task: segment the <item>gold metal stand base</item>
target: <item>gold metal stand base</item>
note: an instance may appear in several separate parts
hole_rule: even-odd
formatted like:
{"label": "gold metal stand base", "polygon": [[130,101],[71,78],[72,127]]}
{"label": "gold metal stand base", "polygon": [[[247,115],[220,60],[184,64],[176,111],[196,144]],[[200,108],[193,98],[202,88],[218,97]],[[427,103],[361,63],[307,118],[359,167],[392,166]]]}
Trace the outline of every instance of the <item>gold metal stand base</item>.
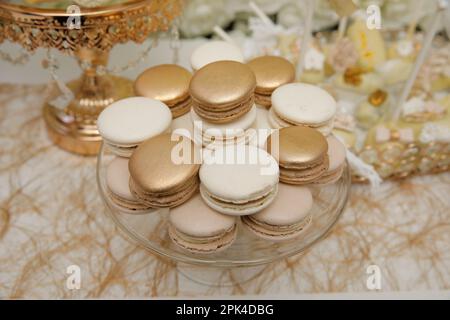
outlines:
{"label": "gold metal stand base", "polygon": [[[47,104],[44,105],[43,114],[49,137],[57,146],[67,151],[81,155],[88,156],[96,155],[100,149],[101,139],[96,126],[96,119],[100,111],[109,104],[113,102],[133,95],[133,90],[132,81],[125,78],[114,76],[105,76],[102,80],[107,81],[110,85],[110,91],[111,95],[102,99],[81,97],[75,99],[66,110],[59,110]],[[86,109],[86,111],[80,110],[80,101],[85,102],[89,100],[88,105],[94,103],[97,105],[95,114],[92,114],[92,108]],[[67,84],[74,92],[80,92],[81,79]]]}

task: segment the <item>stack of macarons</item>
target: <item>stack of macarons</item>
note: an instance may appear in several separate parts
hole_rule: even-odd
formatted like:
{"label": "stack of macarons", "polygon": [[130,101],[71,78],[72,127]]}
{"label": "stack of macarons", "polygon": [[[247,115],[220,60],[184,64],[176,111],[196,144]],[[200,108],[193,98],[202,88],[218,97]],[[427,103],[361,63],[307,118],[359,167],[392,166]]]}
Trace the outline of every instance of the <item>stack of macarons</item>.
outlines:
{"label": "stack of macarons", "polygon": [[[144,204],[154,208],[170,208],[175,207],[185,202],[195,194],[198,189],[199,184],[198,173],[200,166],[200,151],[191,140],[186,137],[182,136],[175,137],[170,134],[162,134],[146,141],[139,146],[134,152],[129,161],[130,181],[129,181],[131,193]],[[185,154],[181,156],[173,154],[177,147],[185,152],[189,150],[189,154]]]}
{"label": "stack of macarons", "polygon": [[[103,111],[98,120],[99,130],[107,147],[117,157],[107,166],[106,175],[107,195],[115,207],[127,213],[147,213],[156,208],[168,208],[168,234],[176,246],[193,253],[210,254],[230,247],[238,235],[239,224],[261,239],[273,241],[290,240],[302,234],[312,222],[313,197],[308,185],[319,186],[336,182],[342,175],[345,165],[345,147],[330,134],[336,109],[336,102],[327,92],[315,86],[293,82],[295,77],[294,67],[282,58],[272,57],[261,57],[244,64],[241,53],[221,42],[211,42],[194,51],[191,60],[194,74],[176,65],[163,65],[150,68],[140,75],[135,83],[135,93],[140,96],[122,100],[114,103]],[[257,129],[255,95],[258,104],[267,109],[272,130],[263,146],[252,144]],[[193,136],[170,133],[174,119],[189,116],[194,132]]]}
{"label": "stack of macarons", "polygon": [[172,119],[172,115],[170,109],[163,103],[154,99],[143,97],[131,97],[113,103],[102,111],[97,120],[97,125],[99,132],[103,139],[103,143],[116,157],[109,165],[106,170],[106,176],[107,192],[113,205],[125,212],[133,214],[139,214],[151,212],[152,207],[142,202],[133,195],[129,187],[129,180],[128,159],[140,144],[148,139],[169,131]]}
{"label": "stack of macarons", "polygon": [[175,244],[184,249],[194,253],[215,253],[223,250],[229,247],[235,241],[237,234],[237,218],[221,214],[215,211],[206,205],[198,194],[184,205],[172,209],[169,216],[169,236]]}
{"label": "stack of macarons", "polygon": [[136,95],[150,98],[158,100],[166,104],[170,109],[174,119],[179,117],[189,112],[191,107],[191,100],[189,94],[189,86],[192,75],[189,71],[182,67],[174,64],[163,64],[148,69],[139,75],[134,84],[134,90]]}
{"label": "stack of macarons", "polygon": [[280,168],[280,181],[288,184],[297,185],[303,185],[313,183],[327,172],[329,167],[328,148],[328,144],[326,138],[317,130],[301,126],[291,126],[279,130],[270,135],[267,141],[267,150],[277,158]]}
{"label": "stack of macarons", "polygon": [[270,108],[272,104],[271,95],[278,87],[295,81],[295,68],[293,64],[285,58],[276,56],[262,56],[250,60],[247,64],[252,70],[254,73],[256,78],[255,99],[256,104],[266,108]]}
{"label": "stack of macarons", "polygon": [[346,158],[346,148],[338,139],[333,136],[324,137],[319,131],[305,126],[291,126],[276,131],[268,137],[266,145],[267,150],[277,159],[280,169],[280,181],[287,184],[296,185],[319,184],[330,184],[335,182],[340,179],[344,170]]}
{"label": "stack of macarons", "polygon": [[250,67],[242,63],[234,61],[217,61],[206,65],[195,73],[192,78],[189,90],[193,103],[191,114],[194,127],[195,141],[205,147],[214,148],[237,143],[248,143],[252,138],[250,134],[256,132],[250,129],[256,119],[256,107],[254,103],[254,90],[256,86],[256,78]]}

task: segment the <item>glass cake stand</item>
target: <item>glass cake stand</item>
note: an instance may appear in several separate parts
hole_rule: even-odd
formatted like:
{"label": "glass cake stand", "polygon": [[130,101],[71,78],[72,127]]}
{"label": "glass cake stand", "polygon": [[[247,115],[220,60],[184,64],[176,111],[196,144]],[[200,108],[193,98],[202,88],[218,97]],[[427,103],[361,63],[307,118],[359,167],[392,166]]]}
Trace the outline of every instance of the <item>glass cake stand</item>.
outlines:
{"label": "glass cake stand", "polygon": [[[174,245],[168,235],[168,217],[169,209],[158,209],[146,214],[130,214],[120,210],[111,201],[107,194],[106,187],[106,169],[108,165],[115,157],[106,145],[102,145],[98,156],[97,169],[97,181],[100,194],[107,208],[107,212],[117,226],[122,231],[137,244],[151,252],[177,262],[177,267],[180,272],[190,279],[203,284],[223,286],[233,284],[223,277],[228,272],[232,272],[233,283],[246,281],[255,277],[269,264],[291,256],[302,253],[325,237],[339,219],[347,202],[351,181],[350,171],[347,164],[341,179],[335,184],[321,187],[317,186],[311,187],[314,199],[312,224],[301,236],[293,240],[282,242],[272,242],[258,238],[249,232],[238,222],[238,235],[232,246],[225,250],[216,254],[193,254]],[[295,203],[291,204],[295,209]]]}

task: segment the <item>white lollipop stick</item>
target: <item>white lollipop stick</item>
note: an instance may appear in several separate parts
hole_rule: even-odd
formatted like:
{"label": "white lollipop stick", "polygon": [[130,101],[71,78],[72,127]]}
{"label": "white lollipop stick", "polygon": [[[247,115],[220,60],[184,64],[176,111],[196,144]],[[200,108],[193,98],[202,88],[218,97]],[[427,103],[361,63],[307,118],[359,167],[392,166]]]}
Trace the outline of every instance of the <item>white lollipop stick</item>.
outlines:
{"label": "white lollipop stick", "polygon": [[338,40],[343,38],[344,35],[346,30],[348,21],[348,17],[346,16],[340,18],[338,29]]}
{"label": "white lollipop stick", "polygon": [[310,38],[311,40],[312,27],[313,17],[315,5],[315,0],[307,0],[306,7],[306,18],[303,36],[301,44],[299,59],[298,58],[296,74],[297,72],[297,78],[301,77],[303,71],[306,53],[309,48]]}
{"label": "white lollipop stick", "polygon": [[223,40],[230,43],[235,44],[235,42],[220,26],[216,25],[213,29],[214,32]]}
{"label": "white lollipop stick", "polygon": [[413,17],[408,27],[407,38],[408,40],[412,40],[416,28],[422,12],[423,4],[423,0],[418,0],[413,13]]}
{"label": "white lollipop stick", "polygon": [[250,7],[258,17],[262,20],[264,24],[271,27],[275,27],[275,25],[271,19],[257,6],[254,2],[250,1],[249,4]]}
{"label": "white lollipop stick", "polygon": [[439,1],[439,6],[437,14],[433,21],[432,25],[425,38],[423,46],[417,58],[413,69],[406,83],[399,100],[397,105],[394,110],[391,118],[395,121],[399,119],[401,113],[404,105],[410,94],[417,77],[418,73],[430,51],[433,39],[438,30],[443,14],[445,10],[448,6],[448,2],[444,0]]}

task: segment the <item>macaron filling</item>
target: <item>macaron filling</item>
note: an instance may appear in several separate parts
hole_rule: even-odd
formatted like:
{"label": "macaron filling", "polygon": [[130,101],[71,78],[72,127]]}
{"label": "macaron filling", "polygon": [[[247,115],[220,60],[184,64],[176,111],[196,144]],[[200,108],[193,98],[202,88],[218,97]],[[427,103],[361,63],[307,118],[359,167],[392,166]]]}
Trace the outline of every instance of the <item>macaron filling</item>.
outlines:
{"label": "macaron filling", "polygon": [[223,123],[230,122],[244,115],[251,110],[254,104],[254,96],[255,95],[251,94],[242,101],[233,104],[227,105],[218,105],[214,107],[209,106],[202,103],[193,99],[193,107],[196,113],[201,117],[213,123]]}
{"label": "macaron filling", "polygon": [[248,214],[259,211],[267,207],[275,198],[278,189],[277,186],[271,189],[267,192],[254,198],[246,200],[238,200],[226,199],[220,198],[208,192],[208,190],[202,184],[200,187],[200,192],[202,197],[208,205],[214,209],[218,210],[222,210],[223,213],[234,214],[241,212]]}
{"label": "macaron filling", "polygon": [[135,214],[144,213],[141,211],[147,211],[153,208],[137,200],[131,200],[123,198],[115,194],[109,190],[108,189],[108,193],[109,197],[114,205],[118,207],[119,209],[129,213],[137,213]]}
{"label": "macaron filling", "polygon": [[279,176],[279,168],[275,159],[264,150],[258,148],[252,145],[238,145],[217,149],[212,152],[204,154],[204,162],[200,169],[200,178],[201,182],[200,193],[205,202],[213,209],[219,212],[229,215],[244,215],[256,213],[269,205],[277,195]]}
{"label": "macaron filling", "polygon": [[237,230],[236,225],[236,218],[221,214],[208,207],[202,200],[199,194],[197,194],[185,204],[170,210],[169,217],[169,234],[174,243],[182,248],[195,253],[211,253],[222,250],[231,245],[236,237]]}
{"label": "macaron filling", "polygon": [[317,130],[321,132],[325,136],[329,135],[332,131],[334,126],[334,117],[322,123],[309,123],[301,122],[297,123],[291,120],[288,120],[279,116],[272,107],[269,111],[269,122],[271,126],[275,129],[280,129],[285,127],[303,125],[301,126],[306,126]]}
{"label": "macaron filling", "polygon": [[[280,181],[290,184],[296,184],[300,185],[313,182],[321,177],[329,169],[328,145],[327,141],[321,133],[314,129],[303,126],[292,126],[283,128],[269,136],[266,143],[266,148],[275,154],[278,159],[278,163],[280,168]],[[278,144],[278,150],[275,148]]]}
{"label": "macaron filling", "polygon": [[287,240],[296,237],[310,225],[312,221],[312,215],[310,215],[298,222],[290,225],[275,225],[267,223],[260,221],[250,214],[249,216],[242,217],[242,223],[246,226],[252,231],[259,236],[267,237],[274,241],[279,240]]}
{"label": "macaron filling", "polygon": [[[270,206],[258,213],[252,215],[241,217],[244,226],[256,235],[264,239],[273,241],[286,240],[296,237],[309,226],[312,220],[312,216],[313,198],[310,190],[305,187],[293,186],[280,184],[277,198]],[[291,205],[295,202],[295,206]]]}
{"label": "macaron filling", "polygon": [[185,202],[194,194],[198,191],[199,183],[198,176],[194,174],[194,176],[184,183],[178,187],[173,190],[169,190],[165,192],[148,192],[144,189],[139,187],[131,178],[130,180],[130,189],[133,194],[141,201],[149,206],[154,208],[175,207]]}
{"label": "macaron filling", "polygon": [[177,118],[189,112],[191,108],[192,102],[190,96],[188,96],[183,100],[174,104],[168,105],[172,113],[173,117],[173,118]]}
{"label": "macaron filling", "polygon": [[329,171],[322,175],[319,180],[318,180],[314,183],[321,184],[331,184],[337,182],[341,177],[344,171],[344,165],[342,165],[342,166],[332,171]]}
{"label": "macaron filling", "polygon": [[[175,207],[187,201],[198,189],[199,184],[198,171],[200,168],[199,160],[201,156],[201,151],[188,137],[166,133],[152,138],[140,144],[131,157],[129,163],[130,180],[129,184],[131,192],[141,201],[154,208]],[[184,153],[182,157],[180,153]]]}
{"label": "macaron filling", "polygon": [[257,93],[255,90],[255,102],[260,105],[265,107],[268,108],[272,105],[271,100],[271,94],[265,94]]}
{"label": "macaron filling", "polygon": [[220,124],[211,123],[203,119],[196,114],[195,110],[191,109],[191,117],[194,127],[194,139],[196,143],[204,145],[202,147],[212,148],[223,147],[224,145],[237,144],[246,144],[250,142],[256,134],[255,130],[249,130],[255,122],[257,117],[257,109],[254,104],[252,108],[248,113],[232,122]]}
{"label": "macaron filling", "polygon": [[207,254],[219,252],[231,246],[236,238],[237,230],[236,225],[235,225],[223,233],[215,236],[207,237],[198,237],[186,234],[181,232],[173,226],[171,224],[169,227],[169,235],[173,242],[177,245],[186,250],[190,251],[194,253]]}
{"label": "macaron filling", "polygon": [[318,179],[322,177],[327,171],[328,167],[328,158],[325,156],[321,163],[314,165],[302,168],[303,169],[286,169],[280,165],[280,181],[285,183],[292,184],[307,184],[313,182]]}
{"label": "macaron filling", "polygon": [[117,156],[126,157],[130,157],[134,150],[137,148],[138,144],[124,145],[119,145],[111,142],[104,138],[103,139],[103,140],[106,146],[110,149],[112,153],[116,154]]}

